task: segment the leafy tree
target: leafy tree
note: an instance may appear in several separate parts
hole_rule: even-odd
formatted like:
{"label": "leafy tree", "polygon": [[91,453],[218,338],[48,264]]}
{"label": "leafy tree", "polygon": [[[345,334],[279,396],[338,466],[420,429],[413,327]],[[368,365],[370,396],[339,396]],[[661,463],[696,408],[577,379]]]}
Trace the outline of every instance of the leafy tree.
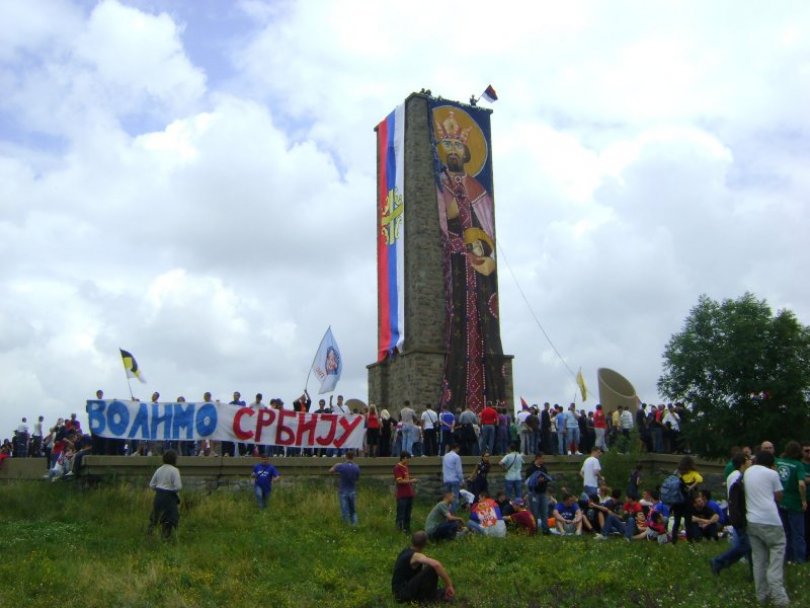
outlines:
{"label": "leafy tree", "polygon": [[659,393],[672,400],[684,402],[692,412],[682,430],[694,450],[707,456],[724,456],[732,445],[754,445],[766,439],[779,443],[777,449],[789,439],[810,439],[810,413],[807,408],[810,395],[810,328],[802,325],[791,311],[781,310],[774,316],[766,302],[748,292],[736,300],[729,299],[719,303],[703,295],[690,313],[681,332],[672,336],[664,352],[664,371],[658,382]]}

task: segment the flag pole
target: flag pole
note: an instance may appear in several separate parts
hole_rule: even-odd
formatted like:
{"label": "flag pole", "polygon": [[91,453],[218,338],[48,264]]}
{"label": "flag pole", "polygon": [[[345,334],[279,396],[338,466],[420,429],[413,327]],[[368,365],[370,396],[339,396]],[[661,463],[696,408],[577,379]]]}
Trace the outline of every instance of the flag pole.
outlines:
{"label": "flag pole", "polygon": [[309,365],[309,370],[306,378],[304,391],[307,391],[308,387],[308,382],[311,375],[311,372],[315,364],[318,354],[320,350],[320,344],[322,344],[325,337],[331,328],[331,324],[327,329],[323,336],[321,341],[319,344],[319,348],[317,349],[312,362],[310,366]]}
{"label": "flag pole", "polygon": [[131,379],[125,370],[125,374],[127,378],[128,386],[132,402],[133,401],[135,401],[131,386]]}

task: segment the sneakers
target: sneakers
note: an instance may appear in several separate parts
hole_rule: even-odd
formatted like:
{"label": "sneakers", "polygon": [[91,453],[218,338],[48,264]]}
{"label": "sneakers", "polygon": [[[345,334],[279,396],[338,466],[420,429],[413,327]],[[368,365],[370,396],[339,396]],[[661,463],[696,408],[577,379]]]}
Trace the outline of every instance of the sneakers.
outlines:
{"label": "sneakers", "polygon": [[609,538],[601,534],[596,534],[594,538],[596,539],[594,540],[601,540],[603,541],[608,539]]}

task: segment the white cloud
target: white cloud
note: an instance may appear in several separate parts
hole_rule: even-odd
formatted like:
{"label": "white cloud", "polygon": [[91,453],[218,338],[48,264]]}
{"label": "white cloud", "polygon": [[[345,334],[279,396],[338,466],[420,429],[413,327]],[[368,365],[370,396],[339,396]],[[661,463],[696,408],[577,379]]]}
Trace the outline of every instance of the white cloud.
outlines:
{"label": "white cloud", "polygon": [[10,429],[22,414],[56,417],[77,409],[100,386],[110,395],[128,393],[117,352],[121,346],[134,352],[150,383],[135,390],[196,398],[206,389],[226,397],[233,389],[291,399],[299,394],[321,333],[331,324],[349,366],[340,390],[365,398],[366,364],[374,360],[376,319],[374,240],[374,125],[410,92],[427,86],[437,95],[465,100],[491,82],[501,95],[492,118],[504,348],[515,356],[516,397],[564,402],[576,392],[573,379],[548,345],[509,272],[510,266],[531,307],[572,369],[581,367],[594,390],[596,367],[611,366],[633,381],[642,396],[654,399],[661,352],[701,292],[720,299],[751,291],[810,320],[810,288],[800,279],[808,266],[808,120],[804,102],[810,92],[808,9],[804,3],[740,10],[736,3],[595,3],[537,4],[530,16],[484,1],[455,6],[353,2],[239,3],[254,28],[218,32],[212,48],[230,49],[233,73],[211,85],[205,60],[193,64],[188,49],[202,35],[194,2],[173,4],[171,15],[136,8],[145,3],[106,1],[92,7],[64,2],[4,2],[0,8],[0,288],[0,429]]}

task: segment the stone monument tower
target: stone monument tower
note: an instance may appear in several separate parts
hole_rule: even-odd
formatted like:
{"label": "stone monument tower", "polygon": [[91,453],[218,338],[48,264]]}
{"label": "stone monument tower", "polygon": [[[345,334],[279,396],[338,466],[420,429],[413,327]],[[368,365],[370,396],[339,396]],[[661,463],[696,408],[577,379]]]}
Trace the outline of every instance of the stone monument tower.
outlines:
{"label": "stone monument tower", "polygon": [[513,406],[512,356],[503,354],[500,337],[494,203],[490,127],[490,110],[414,93],[377,126],[377,162],[378,346],[377,362],[368,365],[369,401],[396,413],[407,399],[415,406],[448,404],[454,409],[469,405],[478,412],[488,400]]}

